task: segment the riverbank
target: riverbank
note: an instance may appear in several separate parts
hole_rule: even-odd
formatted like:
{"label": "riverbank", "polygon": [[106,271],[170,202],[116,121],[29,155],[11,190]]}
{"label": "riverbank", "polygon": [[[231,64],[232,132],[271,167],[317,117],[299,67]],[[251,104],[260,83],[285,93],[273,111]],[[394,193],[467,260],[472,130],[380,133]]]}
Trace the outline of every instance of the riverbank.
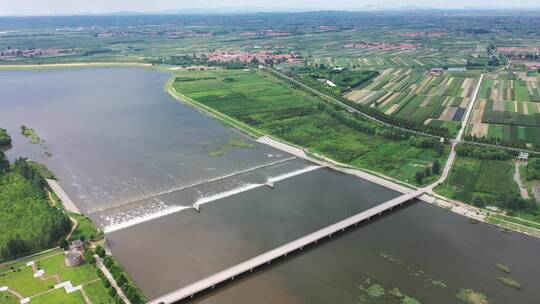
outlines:
{"label": "riverbank", "polygon": [[[419,189],[418,187],[379,173],[345,164],[336,161],[285,141],[274,137],[273,136],[237,120],[231,117],[202,104],[176,91],[172,84],[174,77],[172,77],[165,86],[165,90],[177,100],[188,105],[217,120],[226,125],[233,127],[254,138],[259,142],[270,146],[313,162],[347,174],[353,175],[399,192],[405,193]],[[470,205],[441,196],[430,191],[435,186],[448,175],[452,161],[446,162],[444,177],[429,185],[421,188],[427,191],[421,198],[425,202],[471,219],[471,221],[478,221],[497,226],[503,229],[507,229],[525,233],[532,236],[540,237],[540,230],[537,231],[533,228],[528,227],[525,229],[516,225],[507,225],[499,221],[493,221],[488,212]]]}
{"label": "riverbank", "polygon": [[0,65],[0,70],[33,70],[57,68],[63,68],[100,67],[128,67],[149,68],[153,65],[148,63],[128,62],[83,62],[79,63],[75,62],[73,63],[62,63],[40,64],[28,64],[6,65]]}

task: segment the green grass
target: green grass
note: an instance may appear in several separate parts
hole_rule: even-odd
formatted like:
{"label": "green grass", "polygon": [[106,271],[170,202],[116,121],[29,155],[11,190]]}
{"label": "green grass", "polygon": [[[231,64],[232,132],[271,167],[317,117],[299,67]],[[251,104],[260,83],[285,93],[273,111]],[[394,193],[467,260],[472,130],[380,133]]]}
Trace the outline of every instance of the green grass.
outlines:
{"label": "green grass", "polygon": [[70,240],[74,240],[81,239],[82,235],[87,240],[95,239],[99,239],[103,237],[103,232],[96,228],[92,221],[87,217],[83,215],[74,213],[69,213],[69,216],[75,219],[78,223],[77,227],[73,232],[71,236]]}
{"label": "green grass", "polygon": [[31,299],[31,303],[46,304],[54,303],[71,304],[78,304],[85,303],[84,297],[80,291],[72,292],[74,293],[67,294],[63,288],[57,289],[42,295],[36,297]]}
{"label": "green grass", "polygon": [[0,292],[0,303],[7,304],[18,304],[20,303],[19,299],[15,296],[8,292]]}
{"label": "green grass", "polygon": [[[6,286],[25,297],[32,297],[31,303],[85,303],[81,292],[75,292],[68,295],[63,288],[52,291],[52,287],[58,283],[52,276],[57,275],[58,275],[61,282],[70,281],[74,286],[79,285],[85,285],[83,288],[93,303],[114,303],[113,299],[109,296],[108,290],[102,285],[101,281],[94,281],[98,278],[95,266],[87,263],[77,267],[67,267],[64,263],[64,256],[62,250],[55,250],[55,251],[43,254],[0,268],[0,286]],[[39,269],[45,270],[45,277],[51,276],[50,278],[43,280],[34,278],[32,268],[24,265],[29,260],[35,261]],[[12,268],[17,268],[22,267],[20,270],[9,272]],[[0,292],[0,300],[2,300],[1,294]],[[42,295],[35,296],[42,293]]]}
{"label": "green grass", "polygon": [[105,287],[101,281],[96,281],[98,282],[91,283],[83,287],[88,297],[89,297],[93,304],[105,304],[114,303],[114,301],[110,298],[109,293],[109,292]]}
{"label": "green grass", "polygon": [[[444,158],[431,149],[422,149],[414,147],[407,141],[395,141],[357,131],[329,114],[318,109],[315,105],[324,102],[317,97],[295,88],[272,75],[264,72],[220,70],[212,71],[180,72],[176,74],[177,80],[172,82],[174,89],[193,101],[218,113],[267,134],[271,134],[294,144],[305,147],[316,153],[328,156],[338,161],[372,170],[413,183],[416,170],[423,169],[437,158],[442,164]],[[220,155],[216,149],[216,156]]]}
{"label": "green grass", "polygon": [[69,267],[65,266],[64,261],[64,256],[61,254],[39,261],[38,262],[39,267],[45,270],[46,274],[59,274],[63,281],[70,280],[74,286],[88,282],[94,280],[98,278],[96,272],[95,268],[93,265],[86,263],[80,266],[76,267]]}
{"label": "green grass", "polygon": [[49,289],[50,286],[54,286],[57,282],[53,279],[43,280],[37,280],[33,278],[33,272],[30,267],[26,267],[18,271],[8,273],[0,277],[0,286],[7,286],[11,289],[14,290],[23,296],[26,297],[43,292]]}

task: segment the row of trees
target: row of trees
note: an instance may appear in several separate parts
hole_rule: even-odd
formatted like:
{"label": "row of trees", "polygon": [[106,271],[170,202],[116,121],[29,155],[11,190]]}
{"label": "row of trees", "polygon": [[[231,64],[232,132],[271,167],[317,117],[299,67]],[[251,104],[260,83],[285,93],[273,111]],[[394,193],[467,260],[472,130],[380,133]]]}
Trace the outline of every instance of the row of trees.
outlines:
{"label": "row of trees", "polygon": [[409,132],[396,128],[378,126],[366,120],[361,119],[344,110],[336,109],[336,107],[322,103],[317,103],[316,106],[318,110],[328,114],[345,125],[360,132],[381,137],[387,139],[395,141],[408,140],[413,146],[424,149],[435,149],[441,156],[444,151],[444,146],[440,142],[440,141],[433,138],[417,136],[414,136]]}
{"label": "row of trees", "polygon": [[[222,62],[223,61],[209,61],[207,57],[203,55],[199,56],[193,55],[177,55],[166,58],[158,58],[150,60],[149,59],[149,63],[154,64],[163,64],[180,66],[184,67],[195,66],[216,66],[221,67],[227,69],[241,69],[248,68],[249,64],[238,60]],[[258,64],[258,62],[252,62],[252,64]]]}
{"label": "row of trees", "polygon": [[[396,116],[388,115],[376,108],[370,107],[355,103],[345,98],[340,94],[334,91],[319,85],[317,85],[317,89],[350,106],[361,112],[362,112],[376,119],[385,123],[396,127],[434,135],[447,138],[449,135],[449,130],[438,126],[426,125],[421,122],[417,122],[412,120],[401,118]],[[305,82],[305,78],[299,76],[291,73],[290,76],[301,82]],[[303,90],[304,89],[293,83],[291,83],[295,86]],[[311,86],[314,84],[310,82],[306,84]]]}
{"label": "row of trees", "polygon": [[[122,290],[127,298],[129,299],[131,303],[136,304],[141,304],[145,302],[145,298],[140,292],[126,277],[122,268],[115,262],[113,258],[109,256],[105,256],[103,259],[104,264],[108,269],[111,273],[118,285]],[[103,253],[105,251],[100,251]],[[116,290],[115,292],[116,296]]]}
{"label": "row of trees", "polygon": [[[523,149],[530,149],[527,145],[527,143],[523,141],[515,140],[506,140],[501,138],[493,137],[478,137],[474,135],[473,136],[469,135],[467,135],[463,138],[467,141],[470,141],[475,142],[501,146],[508,147]],[[538,151],[538,145],[534,144],[532,147],[533,150]]]}
{"label": "row of trees", "polygon": [[538,210],[536,203],[532,200],[527,200],[523,199],[520,195],[515,193],[511,193],[505,194],[496,193],[494,194],[490,194],[474,195],[472,200],[472,204],[476,206],[481,208],[487,205],[493,205],[499,207],[508,211],[510,215],[515,212],[523,211],[530,212],[537,212]]}
{"label": "row of trees", "polygon": [[505,150],[500,148],[488,147],[480,147],[472,145],[466,144],[458,144],[455,149],[457,155],[463,157],[467,157],[479,159],[492,160],[509,160],[512,156]]}

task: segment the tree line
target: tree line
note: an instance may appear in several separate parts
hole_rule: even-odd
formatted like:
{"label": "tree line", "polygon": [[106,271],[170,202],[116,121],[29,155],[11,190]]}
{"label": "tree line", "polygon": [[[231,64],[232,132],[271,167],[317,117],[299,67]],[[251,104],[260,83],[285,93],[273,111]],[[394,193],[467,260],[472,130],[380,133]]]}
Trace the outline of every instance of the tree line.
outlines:
{"label": "tree line", "polygon": [[7,229],[0,234],[0,258],[9,258],[55,246],[59,241],[71,228],[71,223],[69,219],[61,210],[50,205],[47,201],[47,196],[45,191],[46,183],[36,168],[29,163],[26,158],[18,158],[11,165],[4,152],[0,150],[0,215],[3,219],[0,223],[0,229]]}
{"label": "tree line", "polygon": [[[317,89],[348,105],[353,108],[378,120],[385,123],[396,127],[429,134],[447,138],[449,137],[449,130],[446,128],[423,124],[423,123],[390,115],[388,115],[376,108],[369,107],[355,103],[343,97],[342,95],[321,86],[317,86]],[[297,75],[289,73],[289,76],[303,83],[305,79]],[[294,86],[303,90],[298,84],[292,83]],[[310,82],[306,85],[312,85]]]}
{"label": "tree line", "polygon": [[[141,304],[146,302],[145,297],[141,293],[138,288],[133,285],[127,278],[123,270],[115,260],[110,256],[105,256],[105,252],[103,248],[101,248],[96,250],[96,252],[99,256],[103,258],[103,263],[108,269],[118,285],[122,290],[131,303],[136,304]],[[108,286],[110,294],[113,298],[117,296],[116,291],[109,283],[104,286]],[[104,274],[98,269],[98,275],[103,281]]]}
{"label": "tree line", "polygon": [[455,149],[457,155],[462,157],[466,157],[479,159],[486,160],[508,160],[513,156],[505,150],[500,148],[490,147],[480,147],[472,145],[466,144],[458,144]]}

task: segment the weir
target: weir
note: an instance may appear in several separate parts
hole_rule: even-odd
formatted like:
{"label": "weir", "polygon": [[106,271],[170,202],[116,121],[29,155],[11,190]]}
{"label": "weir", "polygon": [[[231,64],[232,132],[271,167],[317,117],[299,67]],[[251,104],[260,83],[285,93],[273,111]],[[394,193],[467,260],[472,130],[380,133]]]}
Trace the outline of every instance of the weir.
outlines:
{"label": "weir", "polygon": [[423,194],[423,189],[407,193],[343,220],[288,243],[266,252],[253,258],[228,268],[215,274],[190,284],[177,290],[153,300],[149,303],[156,304],[164,304],[173,303],[187,299],[192,298],[199,293],[208,290],[213,289],[219,284],[231,280],[240,275],[251,272],[255,269],[266,264],[270,264],[273,260],[284,257],[309,245],[316,243],[324,238],[330,237],[334,234],[356,225],[371,218],[382,214],[396,207],[400,206],[417,198]]}
{"label": "weir", "polygon": [[[226,197],[232,196],[240,193],[261,187],[266,186],[273,188],[275,183],[292,177],[313,171],[323,167],[315,165],[311,165],[301,169],[279,175],[274,177],[270,177],[263,183],[247,183],[235,188],[229,190],[198,198],[195,202],[184,205],[171,205],[169,206],[164,202],[156,198],[161,204],[162,208],[158,210],[151,211],[145,214],[140,215],[127,220],[105,226],[104,231],[105,233],[109,233],[123,229],[145,222],[149,221],[175,213],[186,210],[193,210],[200,212],[202,205],[210,203]],[[222,177],[211,181],[214,181],[223,179]],[[205,184],[203,183],[198,183],[198,185]],[[240,174],[241,173],[237,173],[232,176]],[[188,189],[186,187],[182,189]]]}
{"label": "weir", "polygon": [[[138,198],[134,200],[128,201],[122,204],[124,206],[142,201],[169,194],[179,191],[199,186],[204,184],[218,181],[222,180],[261,169],[273,166],[290,161],[298,158],[295,156],[286,158],[252,167],[247,169],[236,171],[231,173],[216,177],[195,182],[177,187],[172,188],[167,190],[154,193],[144,196]],[[101,212],[105,211],[110,208],[102,208],[101,210],[90,212],[92,213]],[[113,207],[109,209],[113,209]]]}

